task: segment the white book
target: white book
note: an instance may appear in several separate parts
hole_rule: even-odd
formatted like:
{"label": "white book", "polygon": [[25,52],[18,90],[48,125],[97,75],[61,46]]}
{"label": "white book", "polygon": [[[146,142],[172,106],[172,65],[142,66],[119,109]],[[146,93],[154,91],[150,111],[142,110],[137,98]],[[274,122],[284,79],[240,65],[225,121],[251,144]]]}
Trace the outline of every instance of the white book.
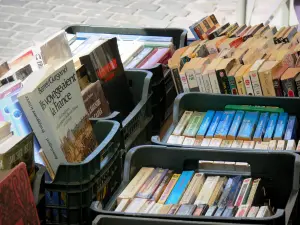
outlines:
{"label": "white book", "polygon": [[187,78],[185,74],[180,73],[180,79],[183,87],[184,93],[189,93],[190,91]]}
{"label": "white book", "polygon": [[33,72],[29,77],[18,97],[20,103],[33,130],[47,158],[52,169],[55,174],[60,163],[73,162],[80,162],[86,158],[97,146],[97,142],[93,133],[92,127],[87,115],[88,115],[83,101],[72,58],[56,68],[45,66],[41,70]]}
{"label": "white book", "polygon": [[206,73],[208,71],[204,71],[204,74],[203,72],[202,77],[205,89],[205,93],[213,93],[213,92],[210,80],[209,75],[210,74]]}
{"label": "white book", "polygon": [[263,95],[260,83],[258,72],[259,68],[261,67],[265,60],[257,60],[252,66],[250,69],[250,72],[249,72],[252,85],[253,91],[255,96],[261,96]]}
{"label": "white book", "polygon": [[212,88],[212,92],[218,94],[222,93],[220,91],[220,89],[216,73],[215,69],[213,72],[212,70],[209,74],[210,83]]}
{"label": "white book", "polygon": [[186,76],[188,81],[188,84],[190,91],[197,92],[199,92],[199,88],[196,76],[195,77],[195,73],[194,70],[190,69],[188,70],[186,70],[185,73]]}
{"label": "white book", "polygon": [[243,75],[243,79],[246,90],[247,95],[251,95],[254,96],[254,93],[252,85],[249,74],[250,73]]}
{"label": "white book", "polygon": [[0,121],[0,143],[1,141],[1,140],[6,138],[6,137],[10,135],[11,131],[10,133],[11,127],[11,123],[9,122],[4,121]]}
{"label": "white book", "polygon": [[195,69],[194,72],[195,70],[195,74],[197,81],[199,89],[200,94],[201,93],[205,93],[206,91],[205,92],[205,87],[203,77],[201,71],[201,69]]}
{"label": "white book", "polygon": [[220,176],[208,176],[204,183],[204,184],[194,204],[195,205],[204,204],[208,204],[209,201],[211,196],[213,193],[216,187],[216,186],[220,179]]}

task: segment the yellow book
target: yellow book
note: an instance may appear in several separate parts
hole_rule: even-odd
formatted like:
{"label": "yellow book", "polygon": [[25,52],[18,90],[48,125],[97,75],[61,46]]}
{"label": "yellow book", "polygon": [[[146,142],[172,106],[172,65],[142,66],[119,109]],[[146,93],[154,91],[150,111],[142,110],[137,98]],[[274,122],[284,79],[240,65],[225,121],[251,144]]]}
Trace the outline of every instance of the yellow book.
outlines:
{"label": "yellow book", "polygon": [[239,70],[236,72],[235,77],[237,87],[239,95],[245,95],[247,94],[246,89],[243,78],[244,74],[248,74],[252,65],[247,65],[249,64],[241,66]]}
{"label": "yellow book", "polygon": [[172,178],[171,179],[166,187],[159,200],[158,201],[159,204],[164,204],[168,198],[173,189],[181,174],[173,174]]}

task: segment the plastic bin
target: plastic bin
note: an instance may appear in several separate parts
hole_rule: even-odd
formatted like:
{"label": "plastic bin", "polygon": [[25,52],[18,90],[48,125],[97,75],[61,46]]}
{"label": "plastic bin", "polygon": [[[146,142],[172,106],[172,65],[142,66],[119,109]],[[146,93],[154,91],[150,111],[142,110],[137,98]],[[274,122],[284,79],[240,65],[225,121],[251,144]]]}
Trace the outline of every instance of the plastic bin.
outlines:
{"label": "plastic bin", "polygon": [[[181,94],[177,96],[174,102],[173,113],[173,122],[163,138],[161,139],[157,136],[153,136],[151,140],[153,144],[172,146],[177,146],[173,145],[167,144],[167,140],[172,133],[179,121],[183,112],[186,110],[204,112],[208,110],[224,110],[225,106],[229,104],[242,105],[246,105],[277,106],[283,108],[287,113],[295,115],[299,115],[300,111],[300,98],[274,97],[247,96],[229,95],[213,94],[193,93],[188,93],[184,94]],[[203,147],[198,147],[197,145],[197,149],[203,149]],[[182,145],[177,145],[178,147],[182,147]],[[208,148],[217,149],[212,147]],[[238,150],[244,150],[243,148]]]}
{"label": "plastic bin", "polygon": [[[109,117],[100,118],[103,120],[115,120],[121,123],[122,127],[121,130],[124,137],[124,141],[123,141],[125,152],[135,145],[134,143],[136,142],[141,133],[143,133],[147,125],[151,122],[152,118],[151,104],[152,92],[150,87],[152,75],[151,72],[146,71],[142,70],[129,70],[125,71],[127,79],[129,83],[130,89],[133,97],[133,101],[136,106],[128,116],[122,121],[121,120],[118,112],[113,112]],[[151,139],[151,136],[144,140],[142,139],[143,143]]]}
{"label": "plastic bin", "polygon": [[54,181],[45,181],[45,198],[46,224],[66,224],[71,225],[78,224],[82,225],[91,223],[89,206],[93,200],[101,201],[105,205],[108,200],[112,195],[121,182],[121,171],[122,167],[120,143],[121,138],[120,129],[120,124],[114,121],[92,120],[93,129],[99,144],[96,150],[92,153],[81,163],[69,163],[61,164],[58,169]]}
{"label": "plastic bin", "polygon": [[[158,28],[125,28],[107,27],[103,27],[83,25],[73,25],[65,28],[67,33],[74,34],[77,32],[96,33],[122,34],[132,35],[163,36],[168,36],[173,38],[174,46],[175,44],[176,49],[183,47],[187,45],[187,30],[183,29],[175,28],[164,28],[166,29]],[[147,69],[153,74],[152,81],[152,86],[151,86],[153,94],[152,101],[152,105],[158,105],[162,98],[166,96],[166,93],[169,87],[165,85],[170,85],[170,81],[169,83],[164,82],[167,75],[165,74],[169,73],[169,78],[171,78],[171,83],[174,85],[170,72],[171,71],[166,71],[168,67],[158,64],[152,68]],[[155,117],[153,121],[155,127],[160,127],[162,123],[155,122],[159,119]]]}
{"label": "plastic bin", "polygon": [[111,216],[103,215],[101,216],[97,216],[93,222],[93,225],[141,225],[139,224],[148,225],[227,225],[229,224],[221,223],[202,222],[198,222],[179,220],[176,221],[172,220],[168,220],[150,219],[152,220],[141,218],[126,217],[118,216]]}
{"label": "plastic bin", "polygon": [[[229,150],[228,151],[203,149],[202,151],[195,149],[160,146],[141,146],[131,149],[126,156],[122,183],[117,191],[105,208],[102,208],[98,202],[94,202],[91,206],[92,210],[98,214],[140,217],[152,219],[168,219],[185,220],[234,224],[238,223],[243,224],[257,224],[280,225],[288,224],[290,218],[298,196],[299,188],[300,162],[300,156],[296,154],[288,152],[279,152],[247,150],[241,152]],[[228,176],[235,175],[239,175],[256,178],[261,178],[267,194],[268,199],[271,199],[272,203],[276,210],[275,215],[264,218],[253,218],[219,217],[164,215],[141,214],[120,213],[112,211],[116,205],[116,198],[124,189],[141,167],[158,167],[171,169],[178,173],[184,170],[194,170],[212,175],[224,175]],[[220,161],[243,162],[249,163],[250,167],[248,172],[234,171],[199,169],[199,160]]]}

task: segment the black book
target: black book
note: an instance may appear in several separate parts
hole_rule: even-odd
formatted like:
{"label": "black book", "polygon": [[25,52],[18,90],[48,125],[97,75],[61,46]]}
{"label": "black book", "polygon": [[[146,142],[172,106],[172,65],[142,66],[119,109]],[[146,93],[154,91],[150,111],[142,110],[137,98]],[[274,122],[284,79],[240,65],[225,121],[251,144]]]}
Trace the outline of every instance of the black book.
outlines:
{"label": "black book", "polygon": [[132,93],[131,93],[127,78],[126,79],[124,68],[120,56],[119,52],[116,38],[112,38],[103,42],[93,45],[84,55],[80,57],[81,64],[84,64],[87,70],[88,77],[91,82],[95,82],[96,80],[100,80],[105,96],[109,103],[111,111],[116,111],[120,112],[123,119],[133,110],[134,106]]}

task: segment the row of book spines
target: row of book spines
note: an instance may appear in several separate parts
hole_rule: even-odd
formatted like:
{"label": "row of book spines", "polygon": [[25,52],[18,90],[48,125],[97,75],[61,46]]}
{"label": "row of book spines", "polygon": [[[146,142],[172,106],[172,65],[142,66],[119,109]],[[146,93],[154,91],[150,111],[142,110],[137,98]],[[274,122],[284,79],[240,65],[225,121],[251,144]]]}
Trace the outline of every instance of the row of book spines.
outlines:
{"label": "row of book spines", "polygon": [[[236,110],[218,111],[210,110],[206,112],[201,112],[185,111],[169,139],[169,142],[179,142],[184,143],[184,137],[188,137],[200,139],[207,138],[219,138],[221,139],[249,141],[253,140],[256,141],[285,140],[289,140],[296,139],[297,119],[295,116],[288,116],[288,113],[282,112],[280,108],[272,108],[281,113],[276,113],[248,111]],[[260,107],[260,110],[268,110],[268,107],[264,108]],[[186,142],[189,143],[190,139],[186,139]],[[227,108],[233,108],[235,107],[228,106]],[[178,138],[175,136],[184,136]],[[238,105],[235,109],[239,109]]]}
{"label": "row of book spines", "polygon": [[251,149],[264,150],[281,150],[300,151],[300,142],[299,140],[297,146],[295,140],[285,140],[257,141],[253,141],[231,140],[223,140],[219,138],[209,138],[199,139],[181,136],[176,136],[172,135],[169,139],[167,143],[170,144],[199,147],[211,147],[234,148]]}
{"label": "row of book spines", "polygon": [[[253,181],[251,177],[243,180],[241,176],[231,178],[216,176],[208,176],[206,179],[204,173],[194,173],[194,171],[183,171],[182,174],[177,174],[165,169],[143,167],[118,197],[118,204],[117,211],[122,207],[121,201],[125,199],[144,199],[153,200],[160,204],[196,204],[194,205],[203,204],[214,205],[239,206],[242,204],[247,204],[252,205],[260,179]],[[247,184],[247,188],[240,189],[240,184]],[[249,190],[246,192],[241,191],[238,193],[239,190],[245,190]],[[228,192],[223,192],[224,187]],[[242,197],[242,201],[240,201],[241,195]],[[130,211],[130,208],[126,211]]]}
{"label": "row of book spines", "polygon": [[[225,207],[221,206],[210,206],[206,204],[194,205],[190,205],[186,204],[182,205],[176,204],[164,205],[156,202],[152,200],[140,199],[135,198],[131,201],[130,199],[123,199],[118,208],[117,212],[137,213],[152,214],[179,215],[184,216],[207,216],[230,217],[238,217],[261,218],[270,216],[271,212],[268,206],[257,206],[241,205],[240,207],[234,206],[229,206]],[[128,206],[132,204],[135,206]]]}

